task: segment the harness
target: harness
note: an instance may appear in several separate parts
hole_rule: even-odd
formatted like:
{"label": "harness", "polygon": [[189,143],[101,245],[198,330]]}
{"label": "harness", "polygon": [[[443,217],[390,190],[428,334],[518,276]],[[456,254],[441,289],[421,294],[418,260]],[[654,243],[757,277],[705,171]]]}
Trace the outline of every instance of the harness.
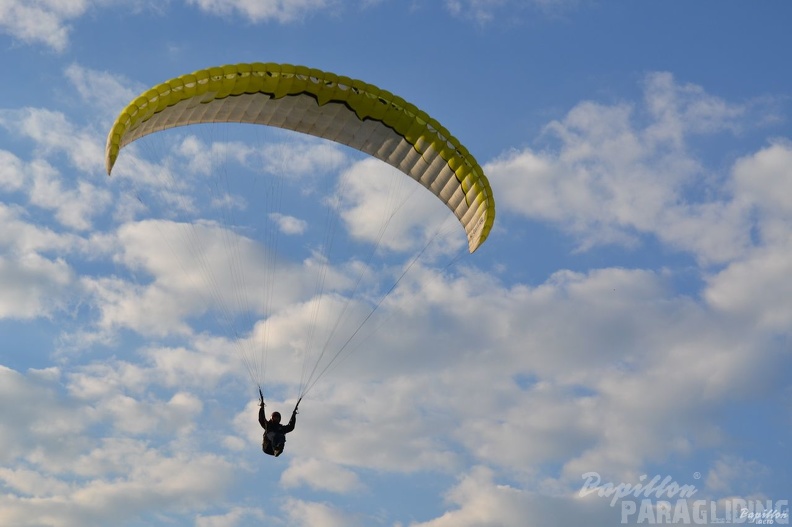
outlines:
{"label": "harness", "polygon": [[[266,454],[277,457],[282,453],[285,445],[285,433],[281,432],[285,425],[273,423],[270,421],[266,421],[267,425],[262,440],[262,451]],[[298,412],[298,409],[301,398],[300,396],[296,404],[292,414],[292,420]],[[261,400],[261,407],[265,406],[261,389],[259,389]],[[279,430],[273,430],[269,427],[277,427]],[[282,439],[282,441],[274,442],[277,439]]]}

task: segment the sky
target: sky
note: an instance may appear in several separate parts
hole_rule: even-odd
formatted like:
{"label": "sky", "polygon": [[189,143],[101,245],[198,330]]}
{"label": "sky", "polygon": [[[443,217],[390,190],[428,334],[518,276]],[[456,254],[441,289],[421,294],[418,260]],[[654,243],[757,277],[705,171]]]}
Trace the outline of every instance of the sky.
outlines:
{"label": "sky", "polygon": [[[599,2],[577,0],[0,0],[0,63],[3,67],[0,113],[0,525],[12,527],[142,526],[481,527],[680,524],[788,524],[792,435],[792,78],[788,66],[792,5],[783,1]],[[497,211],[493,232],[478,251],[466,254],[462,229],[431,195],[388,166],[343,146],[290,132],[245,125],[185,127],[144,138],[123,149],[111,178],[105,173],[104,143],[115,117],[137,94],[169,78],[212,66],[247,62],[299,64],[363,80],[407,99],[443,124],[479,161],[492,187]],[[270,410],[288,415],[303,391],[297,425],[279,459],[261,454],[258,383]],[[320,373],[301,390],[314,365]]]}

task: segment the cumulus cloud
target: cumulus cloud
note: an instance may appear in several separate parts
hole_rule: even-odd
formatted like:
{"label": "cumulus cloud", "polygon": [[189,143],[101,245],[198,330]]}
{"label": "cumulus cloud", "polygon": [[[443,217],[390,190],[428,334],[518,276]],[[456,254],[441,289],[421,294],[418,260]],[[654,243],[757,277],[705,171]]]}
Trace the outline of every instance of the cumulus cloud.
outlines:
{"label": "cumulus cloud", "polygon": [[[594,470],[618,480],[636,477],[636,468],[673,456],[685,456],[695,449],[720,445],[724,438],[713,416],[736,398],[760,399],[775,389],[758,381],[784,364],[781,350],[745,330],[747,326],[709,311],[707,306],[675,293],[662,276],[648,271],[608,269],[585,274],[563,273],[534,288],[482,284],[473,277],[423,277],[388,302],[388,325],[380,327],[372,341],[354,352],[354,359],[333,372],[333,383],[317,385],[319,391],[307,408],[311,416],[289,442],[289,451],[351,468],[362,467],[393,471],[452,471],[468,456],[525,482],[537,477],[536,467],[551,460],[562,468],[546,482],[568,489],[579,484],[581,474]],[[297,465],[283,476],[289,484],[322,485],[321,473]],[[487,387],[471,396],[471,387]]]}
{"label": "cumulus cloud", "polygon": [[[92,478],[81,484],[69,483],[67,489],[52,482],[42,488],[60,491],[51,495],[41,494],[38,488],[30,488],[26,480],[30,479],[29,474],[16,472],[4,474],[3,485],[11,491],[0,497],[0,521],[7,525],[34,526],[43,519],[50,525],[61,527],[75,527],[80,525],[112,523],[120,517],[128,520],[144,516],[154,505],[165,512],[175,512],[187,507],[202,510],[227,486],[232,472],[228,464],[213,456],[177,457],[165,457],[154,449],[147,449],[143,443],[133,442],[120,443],[110,442],[91,451],[92,455],[124,453],[125,457],[119,476],[115,479]],[[65,473],[65,478],[71,478],[80,473]],[[37,519],[31,524],[29,518]],[[87,461],[79,458],[74,461]],[[211,472],[212,478],[206,477]]]}
{"label": "cumulus cloud", "polygon": [[18,208],[0,205],[0,219],[4,226],[0,238],[0,281],[4,293],[0,299],[0,318],[27,319],[50,315],[70,304],[68,297],[76,292],[75,284],[76,276],[72,268],[62,256],[51,257],[43,254],[55,251],[62,254],[78,248],[79,241],[71,236],[58,234],[25,221],[25,212]]}
{"label": "cumulus cloud", "polygon": [[720,271],[708,276],[704,297],[714,308],[773,332],[787,333],[792,321],[792,307],[787,278],[792,268],[788,247],[791,242],[789,227],[792,220],[792,201],[788,198],[792,181],[792,171],[789,164],[792,159],[792,148],[786,141],[776,141],[755,153],[740,158],[734,165],[732,186],[734,190],[735,200],[755,217],[756,239],[754,247]]}
{"label": "cumulus cloud", "polygon": [[[248,142],[234,141],[230,142],[220,140],[220,129],[216,128],[218,135],[213,134],[213,129],[205,129],[201,137],[190,135],[186,137],[174,148],[174,152],[184,159],[189,172],[197,174],[212,175],[220,168],[225,167],[232,161],[241,165],[252,167],[256,172],[263,173],[261,186],[276,189],[281,183],[277,179],[302,180],[310,180],[337,170],[347,164],[346,156],[338,146],[329,144],[324,140],[296,139],[296,133],[286,131],[260,130],[251,130]],[[284,141],[283,136],[290,136],[293,141]],[[260,134],[264,134],[269,138],[265,141]]]}
{"label": "cumulus cloud", "polygon": [[364,518],[358,515],[344,511],[330,504],[325,503],[305,501],[291,498],[284,503],[283,507],[288,523],[297,527],[357,527],[367,524]]}
{"label": "cumulus cloud", "polygon": [[733,170],[734,179],[733,184],[735,196],[761,215],[763,220],[759,225],[766,240],[772,242],[778,226],[778,233],[784,236],[785,228],[792,217],[792,168],[792,142],[777,140],[755,153],[740,158],[735,164]]}
{"label": "cumulus cloud", "polygon": [[93,173],[99,173],[104,153],[104,147],[93,132],[78,128],[64,113],[38,108],[25,108],[20,110],[0,110],[0,124],[13,133],[35,141],[39,154],[46,155],[65,154],[75,168]]}
{"label": "cumulus cloud", "polygon": [[278,140],[274,141],[267,141],[257,149],[258,155],[256,162],[261,166],[265,173],[278,177],[294,180],[301,180],[304,185],[306,180],[315,179],[319,176],[334,172],[344,167],[348,164],[347,156],[338,146],[319,139],[297,139],[297,134],[285,131],[275,136],[282,135],[293,139],[289,141]]}
{"label": "cumulus cloud", "polygon": [[236,507],[226,513],[213,515],[198,515],[195,523],[195,527],[235,527],[239,525],[249,525],[252,520],[258,523],[265,522],[267,515],[259,509],[240,507]]}
{"label": "cumulus cloud", "polygon": [[4,3],[0,11],[0,27],[5,32],[26,43],[42,43],[56,51],[64,51],[68,44],[70,28],[69,22],[84,14],[88,10],[89,4],[86,0],[12,0]]}
{"label": "cumulus cloud", "polygon": [[[128,327],[149,334],[188,333],[184,318],[188,315],[199,315],[210,309],[218,309],[221,321],[234,327],[234,317],[246,312],[265,314],[303,295],[310,294],[310,280],[303,277],[298,267],[283,263],[273,264],[266,253],[269,249],[213,223],[179,223],[155,220],[123,224],[118,233],[119,261],[136,273],[143,273],[149,279],[140,284],[117,278],[84,278],[85,285],[95,296],[102,310],[100,325],[107,328]],[[275,291],[264,290],[271,286]]]}
{"label": "cumulus cloud", "polygon": [[[0,429],[0,455],[7,467],[18,458],[33,454],[36,448],[45,450],[62,448],[65,452],[72,451],[76,444],[68,439],[69,434],[81,433],[88,421],[84,415],[72,414],[73,408],[58,401],[57,394],[57,376],[54,382],[35,377],[30,378],[10,368],[0,365],[0,392],[5,403],[1,408],[3,425]],[[37,445],[31,450],[31,444]]]}
{"label": "cumulus cloud", "polygon": [[521,527],[527,525],[562,526],[575,523],[577,518],[584,517],[589,523],[604,525],[614,523],[618,520],[618,511],[607,508],[605,499],[598,502],[592,500],[584,501],[571,496],[552,496],[521,489],[505,483],[498,483],[496,473],[483,466],[474,466],[460,478],[456,485],[446,493],[445,500],[451,508],[435,519],[409,523],[410,527],[477,527],[487,525],[497,525],[505,527]]}
{"label": "cumulus cloud", "polygon": [[293,235],[302,234],[307,229],[307,222],[298,218],[291,216],[278,213],[271,213],[269,216],[271,220],[277,223],[282,233]]}
{"label": "cumulus cloud", "polygon": [[290,23],[301,20],[315,12],[328,10],[338,3],[333,0],[187,0],[188,4],[197,6],[201,10],[213,14],[226,16],[231,15],[240,15],[254,22],[273,21],[284,23]]}
{"label": "cumulus cloud", "polygon": [[453,0],[444,0],[446,8],[452,15],[473,20],[480,24],[488,24],[497,20],[501,22],[507,20],[512,23],[518,19],[520,11],[529,7],[533,7],[545,12],[551,12],[565,9],[575,4],[577,0]]}
{"label": "cumulus cloud", "polygon": [[[123,396],[124,386],[118,384],[109,390],[80,392],[78,399],[61,395],[63,387],[69,388],[73,383],[83,384],[85,376],[92,376],[95,382],[108,383],[107,371],[99,372],[87,368],[81,373],[62,375],[58,371],[21,373],[0,366],[0,389],[3,399],[0,441],[4,468],[0,469],[0,482],[6,490],[0,500],[0,523],[7,525],[36,525],[42,522],[61,527],[110,523],[122,516],[126,521],[146,513],[153,504],[165,511],[179,511],[187,507],[199,510],[228,487],[235,469],[219,456],[194,451],[174,444],[191,433],[194,416],[201,411],[201,402],[189,393],[177,392],[168,399],[142,401]],[[112,431],[135,435],[146,434],[145,441],[115,435]],[[165,448],[154,439],[163,437],[173,446]]]}
{"label": "cumulus cloud", "polygon": [[[355,164],[341,175],[334,204],[351,235],[356,238],[376,244],[378,248],[393,251],[415,251],[428,244],[444,225],[451,225],[453,220],[448,210],[438,199],[412,180],[403,176],[398,170],[373,159],[366,159]],[[451,244],[451,249],[459,249],[462,241],[446,237],[444,242]],[[439,244],[435,248],[444,249]]]}
{"label": "cumulus cloud", "polygon": [[4,291],[0,301],[0,318],[27,319],[51,314],[53,310],[64,307],[68,290],[74,279],[73,271],[63,259],[50,260],[35,254],[27,254],[17,258],[0,257],[0,287]]}
{"label": "cumulus cloud", "polygon": [[743,320],[747,320],[762,328],[782,333],[788,333],[792,319],[792,289],[787,278],[792,270],[792,257],[788,249],[792,236],[768,247],[758,249],[742,260],[732,263],[724,270],[707,278],[708,286],[704,294],[708,302],[716,309],[733,315]]}
{"label": "cumulus cloud", "polygon": [[[581,102],[561,120],[547,125],[546,134],[560,142],[558,149],[514,151],[485,167],[505,209],[527,217],[554,222],[578,238],[581,250],[602,244],[636,245],[642,235],[652,235],[675,249],[690,252],[706,263],[726,262],[744,253],[751,243],[751,226],[741,201],[719,189],[728,175],[712,178],[686,146],[691,136],[739,130],[746,109],[707,93],[699,86],[677,83],[670,74],[656,73],[646,76],[644,105],[640,107],[623,103],[609,106],[592,102]],[[708,199],[694,198],[692,188],[713,185],[702,193]]]}
{"label": "cumulus cloud", "polygon": [[87,231],[92,225],[92,219],[103,211],[110,203],[111,193],[83,178],[77,178],[77,182],[70,182],[46,157],[65,153],[76,170],[95,170],[101,157],[101,150],[92,134],[75,128],[62,113],[28,107],[23,110],[0,110],[0,124],[15,133],[33,140],[37,146],[36,158],[29,162],[24,162],[14,155],[8,154],[3,155],[2,181],[7,189],[26,193],[31,204],[54,213],[55,219],[68,228]]}
{"label": "cumulus cloud", "polygon": [[124,77],[104,71],[98,71],[73,62],[64,71],[65,77],[77,91],[83,101],[93,108],[104,112],[109,119],[113,119],[131,100],[142,92],[145,88],[142,84],[130,81]]}
{"label": "cumulus cloud", "polygon": [[24,163],[17,156],[10,152],[3,150],[0,153],[0,188],[6,192],[11,192],[19,190],[23,188],[25,179]]}
{"label": "cumulus cloud", "polygon": [[362,483],[354,472],[336,464],[326,461],[310,458],[306,459],[295,460],[281,476],[281,481],[286,488],[306,485],[317,490],[321,490],[339,493],[346,493],[362,489]]}
{"label": "cumulus cloud", "polygon": [[30,189],[30,200],[31,204],[53,211],[56,219],[65,226],[78,230],[86,230],[92,227],[92,217],[99,213],[110,204],[112,195],[108,190],[100,188],[86,181],[78,181],[72,189],[64,187],[63,180],[54,168],[43,162],[37,162],[30,166],[29,174],[32,178],[32,183]]}

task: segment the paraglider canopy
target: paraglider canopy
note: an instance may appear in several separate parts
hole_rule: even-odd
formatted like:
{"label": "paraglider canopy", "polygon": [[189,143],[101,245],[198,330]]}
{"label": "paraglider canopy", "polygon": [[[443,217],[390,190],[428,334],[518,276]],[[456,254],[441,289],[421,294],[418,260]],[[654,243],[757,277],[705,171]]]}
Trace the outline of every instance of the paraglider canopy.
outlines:
{"label": "paraglider canopy", "polygon": [[198,123],[235,122],[268,125],[301,132],[341,143],[382,160],[415,179],[445,203],[466,230],[469,252],[474,252],[486,239],[494,223],[495,206],[491,188],[480,166],[466,148],[434,119],[401,98],[365,82],[306,67],[285,64],[253,63],[221,66],[202,70],[175,78],[151,88],[132,101],[119,115],[108,135],[106,146],[106,170],[110,174],[122,147],[150,133],[174,127]]}

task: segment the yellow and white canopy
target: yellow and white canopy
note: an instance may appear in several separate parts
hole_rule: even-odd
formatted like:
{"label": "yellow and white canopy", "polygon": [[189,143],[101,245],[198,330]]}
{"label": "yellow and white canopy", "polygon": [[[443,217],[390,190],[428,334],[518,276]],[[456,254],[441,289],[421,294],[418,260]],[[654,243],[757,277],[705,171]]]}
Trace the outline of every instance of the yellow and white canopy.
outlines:
{"label": "yellow and white canopy", "polygon": [[444,202],[460,221],[467,234],[470,252],[475,251],[486,239],[494,222],[495,206],[491,188],[481,168],[471,154],[434,119],[401,98],[367,83],[306,67],[283,64],[254,63],[221,66],[202,70],[175,78],[147,90],[122,110],[109,133],[106,146],[106,167],[109,175],[122,147],[148,134],[173,127],[200,123],[235,122],[268,125],[296,131],[331,140],[354,148],[388,163],[415,179]]}

